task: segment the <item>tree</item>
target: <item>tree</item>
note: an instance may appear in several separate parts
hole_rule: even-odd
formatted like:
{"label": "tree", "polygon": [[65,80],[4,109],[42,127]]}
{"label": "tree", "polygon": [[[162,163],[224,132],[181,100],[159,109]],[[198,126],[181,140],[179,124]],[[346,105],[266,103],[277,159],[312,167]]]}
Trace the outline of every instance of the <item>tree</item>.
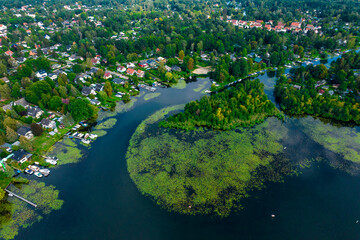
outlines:
{"label": "tree", "polygon": [[95,115],[93,108],[89,107],[90,103],[88,100],[80,98],[77,98],[77,99],[70,101],[68,108],[68,109],[75,121],[79,121],[93,117],[94,113]]}
{"label": "tree", "polygon": [[166,80],[169,82],[171,82],[173,78],[173,77],[172,73],[169,72],[168,71],[165,75]]}
{"label": "tree", "polygon": [[113,90],[112,89],[111,83],[108,81],[106,83],[105,81],[104,92],[108,95],[106,96],[111,97],[112,95]]}
{"label": "tree", "polygon": [[45,81],[39,81],[34,83],[25,89],[25,99],[31,103],[38,104],[38,103],[41,99],[42,94],[50,94],[52,89],[51,90],[51,86]]}
{"label": "tree", "polygon": [[184,59],[185,55],[183,50],[182,49],[179,53],[179,59],[182,60]]}
{"label": "tree", "polygon": [[97,78],[102,78],[103,77],[105,73],[104,70],[100,69],[98,69],[95,75],[96,75]]}
{"label": "tree", "polygon": [[129,94],[125,94],[122,99],[123,99],[123,102],[126,103],[130,101],[130,95]]}
{"label": "tree", "polygon": [[61,97],[63,98],[67,98],[67,91],[66,87],[62,86],[59,86],[58,91]]}
{"label": "tree", "polygon": [[191,58],[188,60],[187,67],[189,71],[193,70],[194,66],[194,60],[195,59]]}
{"label": "tree", "polygon": [[18,137],[17,133],[12,129],[10,127],[6,127],[6,137],[7,141],[11,143],[16,141]]}
{"label": "tree", "polygon": [[33,151],[33,146],[31,142],[32,141],[30,141],[24,136],[20,136],[19,141],[20,139],[20,147],[30,152]]}
{"label": "tree", "polygon": [[163,76],[167,71],[163,62],[160,62],[159,67],[158,65],[158,70],[159,74]]}
{"label": "tree", "polygon": [[49,102],[48,106],[49,106],[50,109],[58,111],[62,107],[63,103],[62,102],[61,97],[57,96],[53,96]]}
{"label": "tree", "polygon": [[0,95],[1,99],[10,99],[11,95],[11,91],[10,87],[6,84],[2,84],[4,85],[0,85]]}
{"label": "tree", "polygon": [[43,134],[44,130],[39,124],[34,123],[33,122],[30,126],[32,133],[36,136],[41,136]]}
{"label": "tree", "polygon": [[24,89],[28,87],[30,84],[31,86],[31,80],[27,77],[23,77],[21,80],[21,85]]}

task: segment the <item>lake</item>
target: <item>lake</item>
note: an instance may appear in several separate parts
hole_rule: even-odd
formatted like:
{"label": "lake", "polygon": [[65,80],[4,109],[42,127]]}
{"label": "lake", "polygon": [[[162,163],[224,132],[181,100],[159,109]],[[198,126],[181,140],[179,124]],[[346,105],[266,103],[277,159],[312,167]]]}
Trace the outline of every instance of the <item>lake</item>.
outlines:
{"label": "lake", "polygon": [[[146,102],[141,96],[130,111],[116,115],[117,123],[107,134],[93,143],[80,163],[57,167],[48,178],[42,180],[55,186],[60,192],[60,198],[64,200],[63,208],[46,216],[41,221],[26,229],[22,229],[16,239],[117,239],[157,240],[164,239],[284,239],[360,239],[360,233],[360,200],[360,177],[355,170],[353,175],[333,167],[344,159],[337,155],[309,137],[301,119],[287,119],[284,123],[290,132],[284,142],[287,148],[284,152],[292,161],[304,157],[322,157],[324,161],[312,163],[310,167],[304,168],[298,176],[286,177],[284,183],[267,183],[267,188],[253,193],[242,204],[244,209],[223,219],[209,216],[185,216],[165,211],[148,198],[140,194],[128,174],[125,156],[129,141],[137,126],[146,118],[156,111],[169,106],[185,103],[201,97],[200,91],[193,91],[201,84],[208,89],[211,81],[200,79],[196,82],[188,83],[185,89],[158,89],[161,95]],[[259,77],[266,85],[265,90],[272,100],[272,86],[275,80],[265,75]],[[307,116],[306,121],[319,122]],[[350,170],[354,167],[349,165]]]}

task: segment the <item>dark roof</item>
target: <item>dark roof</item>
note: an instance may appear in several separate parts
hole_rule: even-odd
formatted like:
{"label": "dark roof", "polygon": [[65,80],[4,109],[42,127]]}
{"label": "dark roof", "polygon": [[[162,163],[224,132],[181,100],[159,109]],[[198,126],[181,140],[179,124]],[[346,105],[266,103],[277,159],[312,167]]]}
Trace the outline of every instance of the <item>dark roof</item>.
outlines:
{"label": "dark roof", "polygon": [[120,84],[124,82],[124,80],[119,78],[115,78],[114,80],[113,78],[113,82],[116,84]]}
{"label": "dark roof", "polygon": [[90,87],[84,86],[82,89],[82,94],[85,95],[89,95],[90,94],[92,89]]}
{"label": "dark roof", "polygon": [[96,91],[102,91],[103,87],[104,86],[98,83],[96,83],[93,89]]}
{"label": "dark roof", "polygon": [[177,71],[181,71],[181,68],[177,66],[172,66],[172,70]]}
{"label": "dark roof", "polygon": [[42,111],[40,108],[36,107],[29,107],[27,113],[29,115],[33,117],[37,117],[36,116],[40,111]]}
{"label": "dark roof", "polygon": [[14,161],[19,161],[25,156],[29,154],[30,153],[23,149],[19,149],[21,150],[14,151],[12,157],[10,158],[16,160]]}
{"label": "dark roof", "polygon": [[41,120],[41,124],[45,126],[50,126],[51,120],[44,118]]}
{"label": "dark roof", "polygon": [[18,134],[22,136],[25,136],[27,132],[28,133],[30,130],[31,132],[31,129],[27,127],[20,127],[17,131]]}

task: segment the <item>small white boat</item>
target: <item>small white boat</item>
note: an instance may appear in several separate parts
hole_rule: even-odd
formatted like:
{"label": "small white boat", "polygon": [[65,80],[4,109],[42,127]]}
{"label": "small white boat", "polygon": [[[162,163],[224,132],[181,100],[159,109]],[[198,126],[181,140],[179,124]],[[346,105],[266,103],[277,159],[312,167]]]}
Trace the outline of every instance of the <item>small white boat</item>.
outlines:
{"label": "small white boat", "polygon": [[52,165],[56,165],[57,163],[58,162],[52,159],[46,159],[45,161],[48,163]]}
{"label": "small white boat", "polygon": [[82,142],[86,144],[90,144],[90,142],[92,141],[88,140],[83,139]]}
{"label": "small white boat", "polygon": [[39,172],[36,172],[33,174],[39,178],[42,178],[44,176]]}
{"label": "small white boat", "polygon": [[40,169],[39,172],[45,176],[45,177],[49,175],[50,174],[50,170],[48,169]]}

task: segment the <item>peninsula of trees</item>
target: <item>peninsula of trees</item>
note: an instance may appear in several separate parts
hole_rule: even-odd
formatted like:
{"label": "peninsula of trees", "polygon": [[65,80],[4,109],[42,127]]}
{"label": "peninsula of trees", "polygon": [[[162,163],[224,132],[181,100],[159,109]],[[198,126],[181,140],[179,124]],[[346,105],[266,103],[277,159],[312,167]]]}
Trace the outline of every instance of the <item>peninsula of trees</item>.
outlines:
{"label": "peninsula of trees", "polygon": [[176,128],[190,130],[196,127],[205,127],[220,130],[227,130],[239,127],[251,126],[261,122],[265,119],[270,116],[280,115],[280,113],[273,103],[269,100],[264,92],[264,86],[258,79],[254,80],[247,80],[221,92],[203,97],[199,100],[186,104],[184,111],[168,118],[168,119],[159,123],[162,127]]}

